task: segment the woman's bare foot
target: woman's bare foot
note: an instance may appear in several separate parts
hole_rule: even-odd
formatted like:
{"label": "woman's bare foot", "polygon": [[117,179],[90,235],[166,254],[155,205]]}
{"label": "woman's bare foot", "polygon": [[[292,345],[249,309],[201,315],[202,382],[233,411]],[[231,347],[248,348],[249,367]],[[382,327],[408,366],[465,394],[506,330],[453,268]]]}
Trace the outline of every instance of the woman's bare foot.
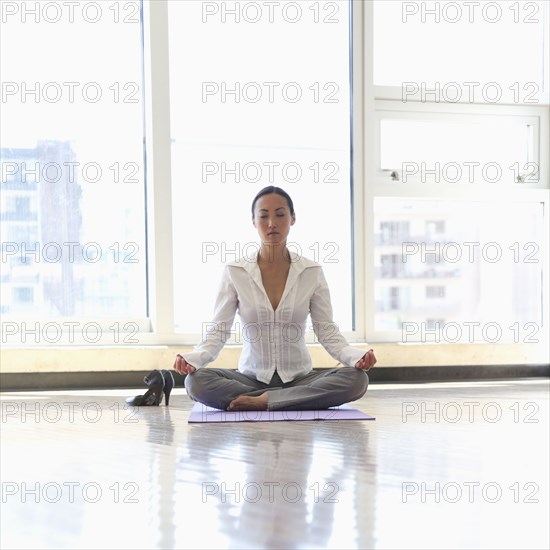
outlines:
{"label": "woman's bare foot", "polygon": [[259,396],[245,396],[243,395],[236,398],[230,403],[227,410],[229,411],[252,410],[267,410],[268,402],[268,396],[267,392],[265,392]]}

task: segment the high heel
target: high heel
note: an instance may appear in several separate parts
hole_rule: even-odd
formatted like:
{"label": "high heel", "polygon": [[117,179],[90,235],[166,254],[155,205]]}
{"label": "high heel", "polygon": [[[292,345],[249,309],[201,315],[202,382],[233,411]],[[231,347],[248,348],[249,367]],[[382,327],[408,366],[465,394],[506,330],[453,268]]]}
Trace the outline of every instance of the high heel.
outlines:
{"label": "high heel", "polygon": [[155,370],[144,377],[144,382],[150,387],[144,395],[140,395],[125,399],[129,404],[135,406],[159,406],[162,400],[165,381],[162,373],[158,370]]}
{"label": "high heel", "polygon": [[163,389],[165,398],[165,403],[167,407],[169,404],[169,400],[170,394],[175,385],[175,381],[172,372],[167,370],[162,370],[161,372],[164,378],[165,384]]}

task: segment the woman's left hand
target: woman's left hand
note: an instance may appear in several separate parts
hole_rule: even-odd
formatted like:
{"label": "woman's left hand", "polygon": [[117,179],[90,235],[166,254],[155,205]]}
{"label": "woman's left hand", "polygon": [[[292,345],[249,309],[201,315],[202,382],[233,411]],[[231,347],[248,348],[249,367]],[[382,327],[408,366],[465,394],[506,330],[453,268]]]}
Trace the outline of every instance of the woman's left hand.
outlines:
{"label": "woman's left hand", "polygon": [[355,368],[367,371],[375,365],[377,361],[372,348],[355,364]]}

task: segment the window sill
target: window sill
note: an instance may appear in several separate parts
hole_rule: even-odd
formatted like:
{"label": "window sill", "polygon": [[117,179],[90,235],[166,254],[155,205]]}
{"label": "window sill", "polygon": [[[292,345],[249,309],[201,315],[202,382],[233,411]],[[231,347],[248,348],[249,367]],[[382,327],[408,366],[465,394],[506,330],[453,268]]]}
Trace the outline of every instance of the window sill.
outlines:
{"label": "window sill", "polygon": [[[190,346],[80,347],[49,347],[40,348],[5,348],[0,351],[0,373],[38,373],[136,371],[146,371],[171,368],[176,354],[192,350]],[[525,365],[546,364],[550,362],[548,346],[542,343],[536,344],[480,344],[390,343],[366,344],[356,343],[352,345],[360,349],[374,349],[378,359],[377,367],[413,367],[499,365]],[[236,368],[242,347],[226,345],[212,366],[219,368]],[[308,346],[315,368],[332,368],[338,366],[338,362],[328,355],[322,346],[318,344]]]}

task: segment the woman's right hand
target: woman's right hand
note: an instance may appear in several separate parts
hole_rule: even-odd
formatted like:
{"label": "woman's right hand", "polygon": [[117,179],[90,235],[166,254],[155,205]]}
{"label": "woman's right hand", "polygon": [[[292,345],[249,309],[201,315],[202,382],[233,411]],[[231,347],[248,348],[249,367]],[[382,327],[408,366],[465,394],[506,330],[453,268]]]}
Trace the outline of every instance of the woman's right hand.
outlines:
{"label": "woman's right hand", "polygon": [[180,354],[177,354],[174,364],[173,368],[180,374],[191,374],[195,372],[196,368],[188,363]]}

